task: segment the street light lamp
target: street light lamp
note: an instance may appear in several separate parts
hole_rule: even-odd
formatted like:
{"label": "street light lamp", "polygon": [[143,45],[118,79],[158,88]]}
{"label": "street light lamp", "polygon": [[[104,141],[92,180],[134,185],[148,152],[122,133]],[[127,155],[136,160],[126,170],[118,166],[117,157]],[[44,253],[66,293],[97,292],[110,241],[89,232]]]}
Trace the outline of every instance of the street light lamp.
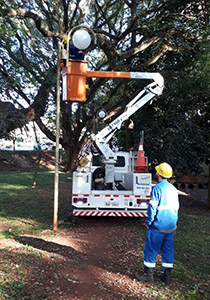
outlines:
{"label": "street light lamp", "polygon": [[[68,67],[69,55],[70,46],[72,49],[72,46],[73,46],[74,50],[72,51],[82,51],[88,49],[92,44],[96,44],[96,36],[92,29],[85,25],[81,24],[81,25],[76,26],[71,29],[67,32],[63,38],[62,42],[61,53],[61,60],[63,60],[66,67]],[[71,45],[70,44],[72,40],[73,44],[73,45]]]}
{"label": "street light lamp", "polygon": [[76,31],[75,31],[72,36],[72,40],[74,45],[75,45],[75,47],[81,50],[85,50],[86,49],[90,46],[91,42],[91,37],[89,33],[88,34],[87,30],[81,29]]}
{"label": "street light lamp", "polygon": [[[86,89],[86,76],[80,76],[80,72],[81,74],[83,68],[86,74],[87,63],[83,61],[78,62],[74,62],[69,67],[69,44],[72,34],[72,40],[76,51],[80,50],[84,50],[88,48],[91,44],[91,35],[92,35],[95,43],[95,36],[94,32],[90,29],[84,26],[79,25],[79,26],[72,28],[64,37],[62,42],[58,41],[58,47],[57,70],[57,82],[56,105],[56,135],[55,166],[54,189],[54,202],[53,225],[53,230],[56,231],[58,223],[58,210],[59,176],[59,141],[60,137],[59,133],[60,129],[60,73],[60,64],[64,70],[62,70],[63,84],[63,96],[65,96],[65,88],[70,90],[72,86],[76,86],[75,87],[74,91],[70,93],[71,97],[76,95],[76,99],[72,99],[78,101],[85,101],[86,99],[85,95]],[[66,68],[71,70],[70,73],[73,72],[72,76],[67,76]],[[88,32],[88,30],[92,34],[90,35]],[[81,57],[85,58],[83,55]],[[79,85],[81,87],[79,90]]]}

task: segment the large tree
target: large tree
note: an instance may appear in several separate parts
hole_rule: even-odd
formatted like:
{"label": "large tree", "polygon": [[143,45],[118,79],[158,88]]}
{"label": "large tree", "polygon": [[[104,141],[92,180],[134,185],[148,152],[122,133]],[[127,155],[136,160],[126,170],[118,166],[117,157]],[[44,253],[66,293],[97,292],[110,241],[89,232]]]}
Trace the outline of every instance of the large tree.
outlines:
{"label": "large tree", "polygon": [[[21,0],[0,0],[1,5],[0,62],[0,86],[1,91],[0,108],[0,137],[5,136],[12,130],[34,120],[40,128],[50,139],[55,140],[55,132],[44,124],[43,116],[50,113],[54,114],[53,108],[55,104],[57,43],[64,36],[67,31],[84,22],[93,29],[97,37],[97,44],[94,50],[86,55],[89,62],[89,68],[97,70],[146,71],[159,71],[167,75],[167,71],[171,64],[175,67],[176,61],[192,60],[201,50],[200,45],[206,37],[206,30],[208,22],[208,5],[206,0],[195,1],[185,0],[147,0],[143,1],[133,0],[97,0],[91,1],[77,0],[73,1],[67,0],[33,0],[29,1]],[[108,111],[106,118],[107,123],[117,113],[122,110],[133,94],[143,87],[124,80],[111,80],[100,79],[88,82],[90,87],[85,104],[80,104],[76,110],[68,103],[61,102],[61,121],[62,133],[60,141],[68,156],[67,170],[73,170],[75,166],[74,162],[89,133],[94,129],[96,112],[102,107]],[[156,109],[167,115],[164,104],[155,104]],[[164,125],[168,128],[168,123]]]}

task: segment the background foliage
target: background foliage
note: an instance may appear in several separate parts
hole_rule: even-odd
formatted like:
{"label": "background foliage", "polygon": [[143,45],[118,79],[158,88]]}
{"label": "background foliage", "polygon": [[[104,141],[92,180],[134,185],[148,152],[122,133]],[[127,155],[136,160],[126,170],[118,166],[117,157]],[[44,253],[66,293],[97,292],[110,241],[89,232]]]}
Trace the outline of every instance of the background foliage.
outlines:
{"label": "background foliage", "polygon": [[[37,0],[29,1],[21,0],[17,1],[1,0],[0,51],[0,137],[7,136],[15,128],[20,127],[32,120],[36,121],[40,128],[51,140],[55,140],[55,131],[44,122],[43,116],[55,117],[55,102],[57,43],[68,30],[79,24],[84,23],[93,29],[97,37],[97,43],[86,56],[89,68],[95,70],[144,71],[159,72],[165,77],[165,89],[163,95],[151,104],[147,105],[134,116],[134,137],[137,144],[141,128],[145,131],[145,149],[150,161],[151,165],[164,160],[170,162],[178,170],[185,173],[200,171],[200,162],[208,162],[209,156],[209,76],[209,46],[208,41],[209,27],[209,3],[205,0],[172,0],[147,0],[143,1],[131,0],[120,1],[98,0],[91,1],[74,0],[43,1]],[[141,83],[127,80],[109,80],[101,79],[93,80],[89,79],[88,83],[90,87],[85,104],[79,105],[77,109],[72,109],[71,105],[61,102],[61,118],[62,136],[60,141],[66,152],[68,159],[66,170],[73,170],[75,166],[74,161],[89,134],[103,124],[107,123],[121,111],[129,100],[143,87]],[[101,124],[95,122],[96,113],[102,107],[107,110],[107,115]],[[122,132],[119,136],[121,147],[125,147],[126,136]],[[127,144],[127,149],[132,145]]]}

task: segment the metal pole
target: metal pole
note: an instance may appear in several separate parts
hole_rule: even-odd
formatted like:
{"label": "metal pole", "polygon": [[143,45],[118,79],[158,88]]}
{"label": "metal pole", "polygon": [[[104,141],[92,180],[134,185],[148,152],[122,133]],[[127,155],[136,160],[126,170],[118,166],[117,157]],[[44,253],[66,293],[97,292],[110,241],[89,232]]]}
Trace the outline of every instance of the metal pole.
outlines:
{"label": "metal pole", "polygon": [[57,68],[57,72],[56,91],[56,140],[55,159],[55,168],[54,187],[54,211],[53,226],[53,230],[56,231],[57,230],[58,220],[58,204],[59,184],[59,148],[60,128],[60,73],[61,75],[60,68],[61,53],[61,49],[60,40],[58,43]]}

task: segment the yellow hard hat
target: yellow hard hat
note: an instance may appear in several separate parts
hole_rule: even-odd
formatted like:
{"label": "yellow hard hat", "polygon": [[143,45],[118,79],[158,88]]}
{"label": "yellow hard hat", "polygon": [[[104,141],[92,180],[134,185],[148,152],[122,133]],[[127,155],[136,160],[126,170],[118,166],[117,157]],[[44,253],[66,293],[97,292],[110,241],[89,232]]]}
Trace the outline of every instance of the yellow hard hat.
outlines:
{"label": "yellow hard hat", "polygon": [[154,168],[156,169],[156,170],[159,175],[165,178],[170,178],[172,175],[172,168],[168,163],[164,162]]}

